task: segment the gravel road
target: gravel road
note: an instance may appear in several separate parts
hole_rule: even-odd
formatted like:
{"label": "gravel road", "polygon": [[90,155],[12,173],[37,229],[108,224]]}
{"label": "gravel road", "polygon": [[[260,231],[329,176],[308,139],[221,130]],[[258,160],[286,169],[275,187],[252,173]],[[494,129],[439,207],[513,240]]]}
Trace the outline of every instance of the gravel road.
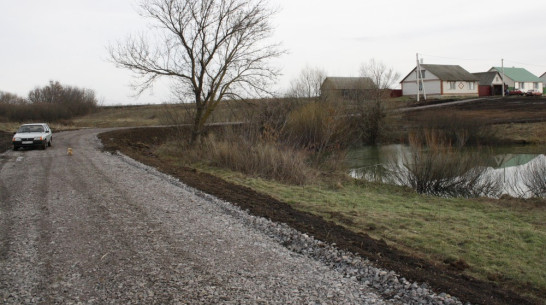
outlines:
{"label": "gravel road", "polygon": [[[126,157],[102,152],[96,135],[100,130],[81,130],[55,134],[52,147],[45,150],[8,151],[0,155],[0,303],[7,304],[417,304],[461,304],[445,294],[436,295],[427,290],[426,286],[401,280],[393,273],[376,269],[365,260],[337,250],[285,226],[252,216],[227,203],[188,187],[174,179]],[[73,148],[73,156],[66,156],[67,147]]]}

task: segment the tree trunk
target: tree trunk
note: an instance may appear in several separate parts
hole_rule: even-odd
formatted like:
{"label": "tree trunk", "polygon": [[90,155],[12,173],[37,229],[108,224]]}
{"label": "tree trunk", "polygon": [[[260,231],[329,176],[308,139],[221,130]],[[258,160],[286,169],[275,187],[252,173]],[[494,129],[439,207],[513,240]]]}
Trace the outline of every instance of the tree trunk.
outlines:
{"label": "tree trunk", "polygon": [[190,139],[190,146],[193,146],[199,139],[202,132],[202,126],[201,122],[203,114],[203,106],[201,105],[196,105],[196,111]]}

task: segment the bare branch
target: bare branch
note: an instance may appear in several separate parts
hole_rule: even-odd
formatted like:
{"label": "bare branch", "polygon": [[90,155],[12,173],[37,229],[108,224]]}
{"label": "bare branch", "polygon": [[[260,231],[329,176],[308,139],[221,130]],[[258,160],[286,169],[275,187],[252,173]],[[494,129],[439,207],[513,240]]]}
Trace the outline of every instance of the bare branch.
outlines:
{"label": "bare branch", "polygon": [[139,94],[148,89],[160,78],[173,78],[178,96],[191,97],[196,106],[192,143],[202,133],[202,129],[209,115],[224,98],[231,96],[247,96],[263,94],[279,74],[279,70],[267,64],[271,59],[280,56],[285,52],[276,43],[268,43],[273,33],[269,20],[274,13],[264,0],[144,0],[140,6],[140,15],[152,21],[154,30],[147,36],[130,37],[125,41],[109,49],[111,59],[118,67],[127,69],[133,72],[139,81],[134,85]]}

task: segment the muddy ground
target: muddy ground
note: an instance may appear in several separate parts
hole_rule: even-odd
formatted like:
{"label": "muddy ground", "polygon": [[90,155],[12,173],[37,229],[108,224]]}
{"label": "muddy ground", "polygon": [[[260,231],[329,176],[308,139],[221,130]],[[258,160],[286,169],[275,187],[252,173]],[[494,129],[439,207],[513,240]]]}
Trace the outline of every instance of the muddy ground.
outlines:
{"label": "muddy ground", "polygon": [[[476,102],[456,104],[439,108],[435,108],[412,111],[407,112],[406,118],[412,120],[419,121],[433,117],[439,112],[445,115],[456,116],[459,118],[473,119],[482,124],[497,124],[516,123],[539,122],[546,121],[546,97],[525,97],[516,96],[512,97],[484,99]],[[424,105],[415,105],[419,107]]]}
{"label": "muddy ground", "polygon": [[[285,223],[298,230],[311,235],[318,239],[336,244],[339,248],[353,252],[374,261],[381,267],[392,270],[413,281],[426,282],[439,291],[443,291],[458,297],[463,301],[475,304],[496,304],[500,305],[517,304],[540,304],[539,301],[531,300],[522,296],[518,293],[492,282],[484,282],[464,275],[457,264],[436,264],[407,254],[388,245],[384,241],[374,239],[364,234],[357,234],[315,215],[293,209],[289,204],[277,200],[267,195],[258,193],[249,188],[229,183],[217,177],[185,167],[166,163],[159,159],[153,152],[154,146],[159,145],[174,134],[174,130],[169,128],[138,128],[140,129],[120,130],[99,135],[107,151],[120,151],[139,161],[154,167],[168,174],[178,178],[188,185],[230,202],[255,215],[264,217],[277,222]],[[546,293],[535,291],[534,294],[546,297]]]}

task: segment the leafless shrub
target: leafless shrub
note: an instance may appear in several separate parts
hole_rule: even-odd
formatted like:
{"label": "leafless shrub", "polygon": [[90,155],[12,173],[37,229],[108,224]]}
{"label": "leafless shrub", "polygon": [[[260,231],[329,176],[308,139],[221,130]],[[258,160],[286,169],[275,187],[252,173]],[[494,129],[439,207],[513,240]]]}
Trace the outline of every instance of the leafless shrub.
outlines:
{"label": "leafless shrub", "polygon": [[341,103],[322,101],[324,102],[312,102],[304,104],[291,112],[288,117],[283,133],[284,140],[292,146],[302,148],[319,153],[323,153],[345,147],[349,140],[349,127],[346,121],[343,117],[343,108]]}
{"label": "leafless shrub", "polygon": [[32,120],[48,121],[49,122],[68,119],[80,115],[84,115],[97,110],[98,102],[92,90],[60,85],[60,83],[51,81],[48,85],[41,88],[36,88],[29,92],[28,99],[24,99],[12,94],[4,93],[0,94],[0,112],[7,120],[20,122]]}
{"label": "leafless shrub", "polygon": [[437,134],[430,134],[425,143],[421,142],[416,138],[410,138],[410,152],[402,158],[402,162],[391,162],[389,166],[389,181],[402,185],[408,186],[420,193],[438,196],[459,197],[473,197],[484,196],[497,197],[501,192],[501,184],[499,178],[488,173],[487,168],[483,167],[481,161],[482,157],[479,152],[472,152],[454,148],[446,139]]}
{"label": "leafless shrub", "polygon": [[426,112],[419,112],[418,114],[408,117],[412,120],[417,121],[419,126],[421,129],[421,134],[423,134],[429,130],[434,130],[439,133],[454,146],[462,147],[468,144],[479,144],[484,139],[488,138],[487,134],[488,130],[483,121],[475,118],[470,118],[466,116],[462,116],[448,112],[442,111],[428,111]]}
{"label": "leafless shrub", "polygon": [[326,78],[327,74],[323,69],[307,66],[300,72],[299,76],[291,81],[291,85],[286,94],[287,97],[299,99],[318,99],[321,95],[321,87],[323,83]]}
{"label": "leafless shrub", "polygon": [[356,110],[358,114],[356,124],[357,129],[360,133],[359,138],[366,144],[376,144],[385,133],[386,126],[385,119],[387,116],[387,110],[384,102],[390,97],[390,90],[401,76],[392,68],[387,66],[383,63],[374,59],[370,59],[368,63],[362,65],[360,71],[361,76],[370,79],[373,83],[372,87],[362,91],[363,94],[359,95]]}
{"label": "leafless shrub", "polygon": [[4,105],[23,104],[28,102],[23,98],[15,94],[0,91],[0,105]]}
{"label": "leafless shrub", "polygon": [[187,143],[183,147],[185,153],[179,154],[189,162],[202,162],[214,166],[240,172],[249,175],[297,185],[303,185],[314,175],[312,170],[306,163],[306,156],[305,152],[296,150],[287,146],[278,145],[274,142],[264,141],[259,140],[255,141],[246,137],[241,131],[234,128],[225,128],[218,137],[211,133],[207,137],[203,137],[199,144],[191,146]]}

